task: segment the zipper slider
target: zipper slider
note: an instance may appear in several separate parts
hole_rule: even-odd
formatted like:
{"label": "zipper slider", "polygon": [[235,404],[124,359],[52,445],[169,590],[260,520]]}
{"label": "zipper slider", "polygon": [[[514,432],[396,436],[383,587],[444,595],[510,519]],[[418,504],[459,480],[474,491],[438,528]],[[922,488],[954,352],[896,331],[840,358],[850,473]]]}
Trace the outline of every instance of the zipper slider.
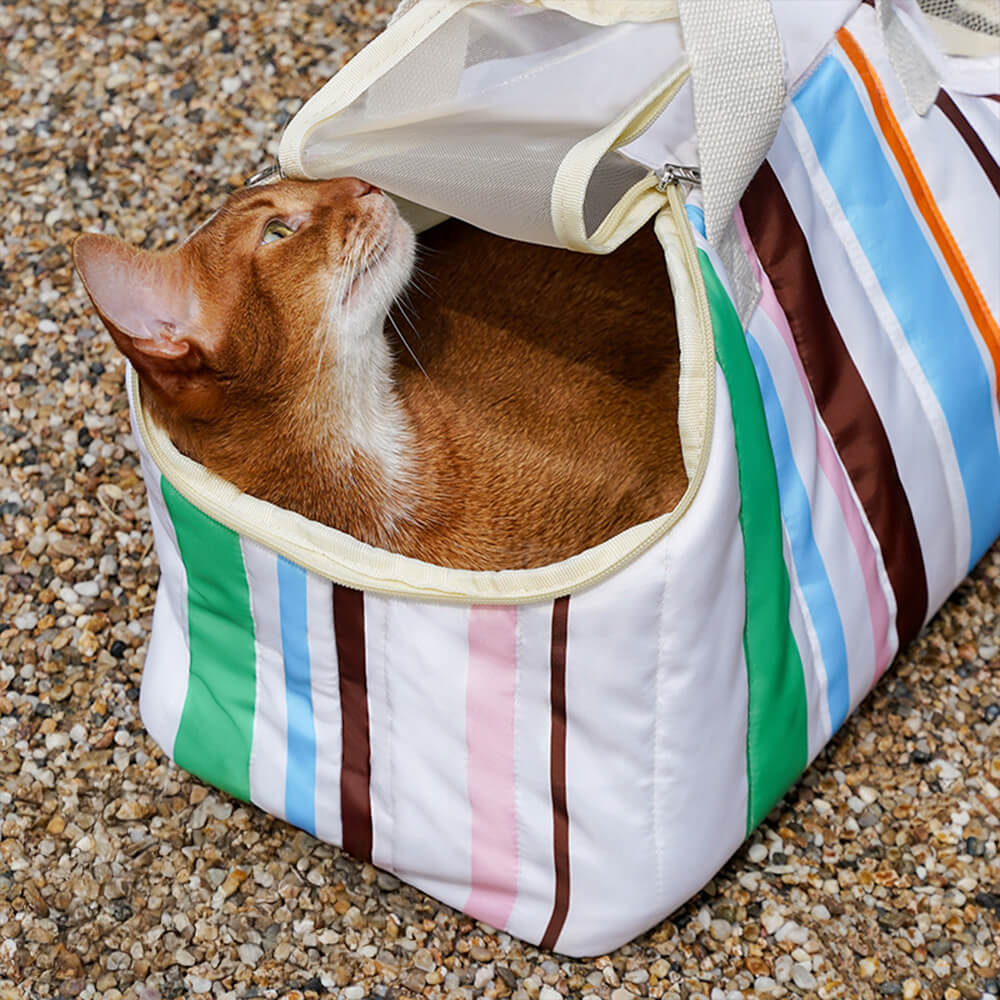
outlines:
{"label": "zipper slider", "polygon": [[686,166],[668,163],[653,171],[657,179],[656,191],[664,192],[668,186],[683,183],[694,185],[701,185],[701,175],[700,168],[692,166]]}

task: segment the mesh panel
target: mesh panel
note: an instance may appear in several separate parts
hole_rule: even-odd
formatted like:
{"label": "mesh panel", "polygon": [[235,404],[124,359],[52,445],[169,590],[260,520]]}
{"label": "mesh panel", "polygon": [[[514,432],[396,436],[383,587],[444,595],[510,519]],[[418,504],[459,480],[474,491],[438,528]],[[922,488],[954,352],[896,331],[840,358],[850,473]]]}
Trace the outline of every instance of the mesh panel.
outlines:
{"label": "mesh panel", "polygon": [[926,15],[950,22],[972,32],[1000,37],[1000,0],[917,0]]}
{"label": "mesh panel", "polygon": [[[600,28],[561,13],[540,8],[473,5],[456,14],[380,78],[345,111],[313,126],[303,143],[302,164],[311,176],[357,175],[401,197],[508,237],[559,246],[551,218],[551,196],[557,169],[572,148],[629,109],[680,58],[682,47],[678,23],[622,24]],[[615,157],[605,159],[591,180],[585,210],[590,231],[636,180],[637,168]]]}

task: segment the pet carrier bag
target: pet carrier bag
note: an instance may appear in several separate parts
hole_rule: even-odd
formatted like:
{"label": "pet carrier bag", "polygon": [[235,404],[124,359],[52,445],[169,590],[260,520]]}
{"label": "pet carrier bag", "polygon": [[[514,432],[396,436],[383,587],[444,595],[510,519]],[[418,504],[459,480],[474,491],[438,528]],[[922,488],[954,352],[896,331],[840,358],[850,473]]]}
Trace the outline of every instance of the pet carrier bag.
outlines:
{"label": "pet carrier bag", "polygon": [[129,387],[162,573],[140,702],[147,729],[176,763],[211,783],[373,863],[493,927],[571,955],[603,953],[656,923],[699,889],[736,850],[1000,533],[997,373],[1000,362],[1000,110],[996,54],[946,54],[914,2],[629,0],[417,0],[306,104],[284,133],[279,160],[290,177],[360,176],[398,197],[420,226],[449,215],[512,239],[607,254],[648,222],[664,247],[664,272],[649,274],[649,296],[674,294],[682,363],[678,420],[690,485],[677,508],[553,566],[514,571],[476,572],[439,568],[378,549],[240,493],[179,453],[147,417],[133,373]]}

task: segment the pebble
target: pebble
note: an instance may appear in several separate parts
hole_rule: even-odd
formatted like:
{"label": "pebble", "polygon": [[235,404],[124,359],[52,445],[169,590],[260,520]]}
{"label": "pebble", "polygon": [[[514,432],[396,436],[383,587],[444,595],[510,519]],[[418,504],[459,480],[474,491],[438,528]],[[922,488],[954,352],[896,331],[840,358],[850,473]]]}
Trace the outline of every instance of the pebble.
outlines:
{"label": "pebble", "polygon": [[802,963],[796,963],[792,969],[792,979],[796,986],[807,991],[813,989],[817,986],[817,981],[810,968],[806,965]]}
{"label": "pebble", "polygon": [[774,977],[778,983],[786,983],[792,978],[794,961],[790,955],[782,954],[774,961]]}
{"label": "pebble", "polygon": [[239,945],[238,950],[239,958],[242,964],[252,967],[255,966],[263,954],[263,949],[257,945],[252,943],[244,943]]}
{"label": "pebble", "polygon": [[726,920],[717,919],[711,921],[709,930],[712,937],[717,941],[723,942],[732,936],[733,930],[732,925]]}
{"label": "pebble", "polygon": [[426,972],[431,972],[437,967],[434,959],[430,952],[425,948],[421,948],[416,951],[412,957],[411,964],[416,968]]}

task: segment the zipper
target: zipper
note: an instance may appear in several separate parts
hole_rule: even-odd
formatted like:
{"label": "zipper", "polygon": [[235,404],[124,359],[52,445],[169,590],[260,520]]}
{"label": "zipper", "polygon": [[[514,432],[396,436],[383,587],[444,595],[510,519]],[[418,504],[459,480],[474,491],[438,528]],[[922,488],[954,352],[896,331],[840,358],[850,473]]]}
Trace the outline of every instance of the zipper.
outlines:
{"label": "zipper", "polygon": [[657,179],[656,189],[661,192],[666,192],[667,188],[672,185],[686,184],[700,186],[701,182],[701,172],[699,167],[666,163],[653,171]]}

